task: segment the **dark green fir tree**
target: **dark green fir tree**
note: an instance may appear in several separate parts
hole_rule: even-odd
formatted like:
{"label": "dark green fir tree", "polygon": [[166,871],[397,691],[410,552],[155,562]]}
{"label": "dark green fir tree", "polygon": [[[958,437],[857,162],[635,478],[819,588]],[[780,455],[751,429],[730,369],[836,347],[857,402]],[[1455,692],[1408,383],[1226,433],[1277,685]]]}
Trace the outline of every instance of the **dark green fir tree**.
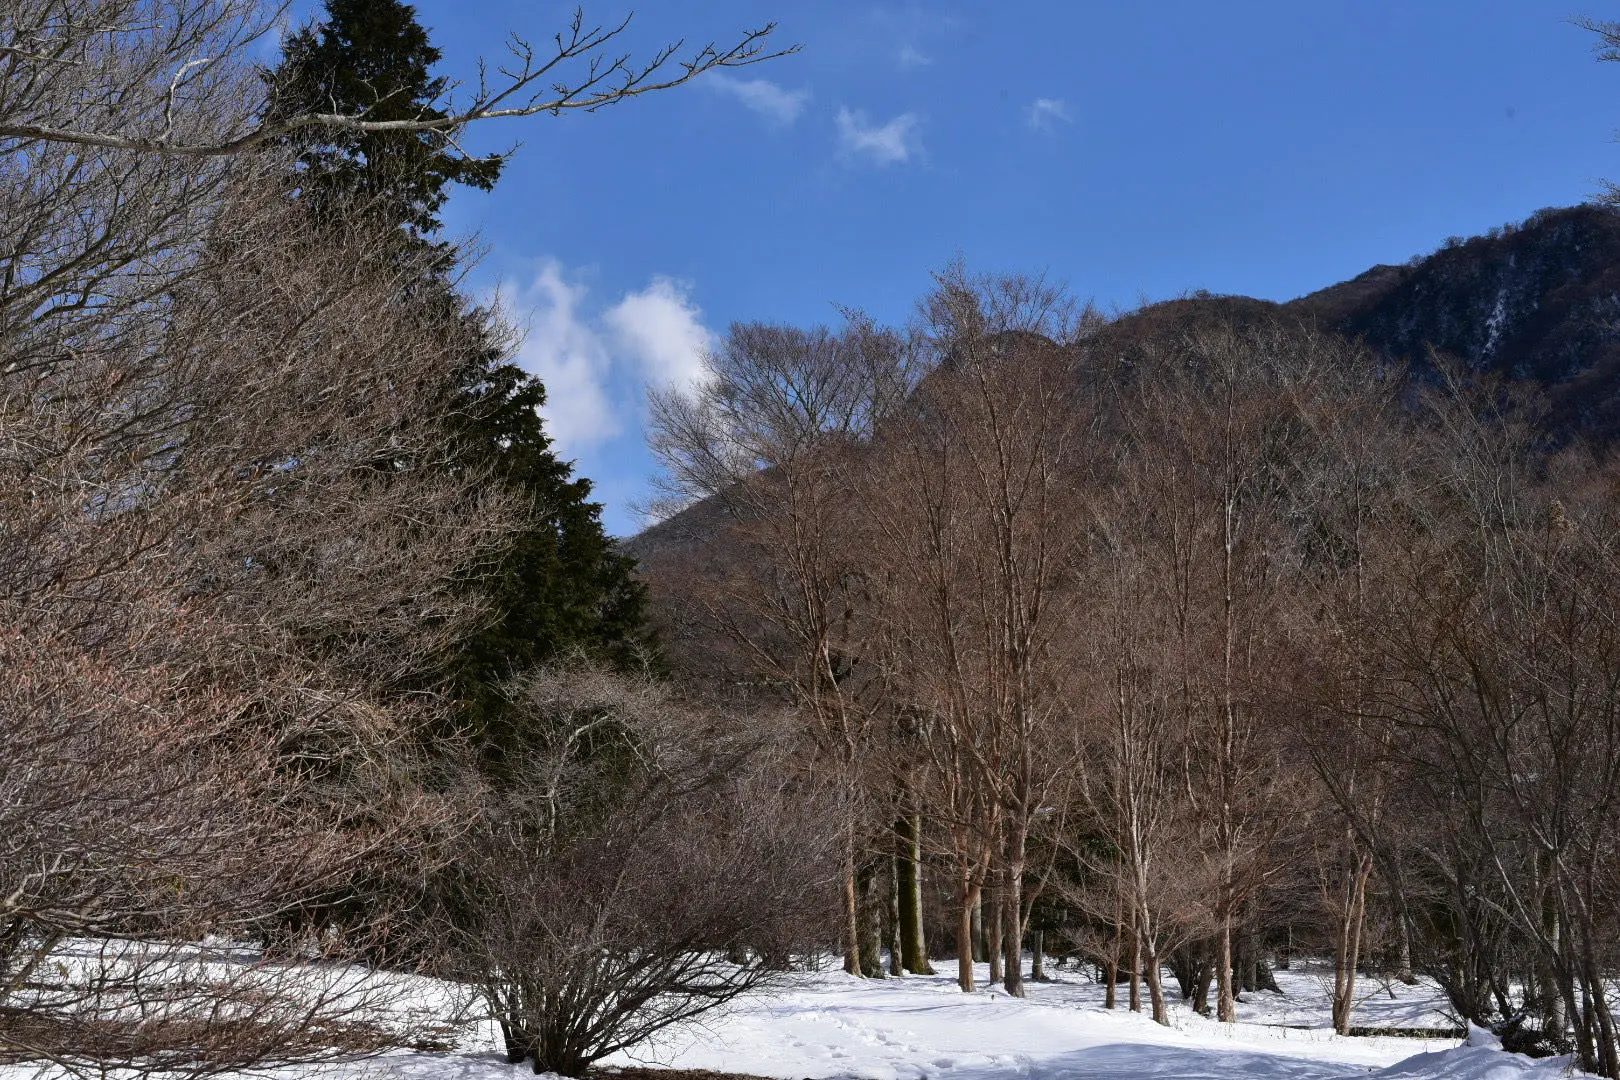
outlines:
{"label": "dark green fir tree", "polygon": [[[463,705],[461,724],[484,740],[495,766],[523,746],[523,736],[501,697],[500,686],[511,673],[579,654],[625,669],[645,662],[652,643],[645,622],[645,592],[633,576],[634,562],[618,552],[601,524],[599,504],[590,501],[591,484],[557,456],[537,411],[546,399],[543,384],[514,364],[485,311],[466,313],[468,349],[454,388],[458,457],[467,468],[484,469],[528,504],[532,521],[490,574],[480,573],[472,584],[494,600],[495,621],[447,661],[446,674]],[[272,114],[318,111],[357,112],[379,120],[435,117],[446,83],[431,70],[441,57],[411,6],[392,0],[326,0],[324,16],[288,37],[282,62],[268,73]],[[441,291],[446,304],[467,307],[454,288],[451,249],[439,241],[440,211],[453,184],[489,191],[500,176],[502,157],[471,158],[435,133],[357,133],[307,128],[292,139],[298,159],[296,189],[316,213],[375,214],[403,231],[410,245],[429,245],[447,254],[441,267],[417,288]]]}
{"label": "dark green fir tree", "polygon": [[[442,59],[411,6],[392,0],[325,0],[325,18],[305,26],[286,39],[282,61],[270,75],[270,118],[308,113],[341,113],[377,121],[436,120],[445,116],[438,106],[448,82],[430,71]],[[302,129],[290,139],[298,154],[301,196],[319,208],[330,199],[346,209],[385,216],[421,238],[439,231],[438,214],[448,196],[448,185],[460,184],[491,191],[505,162],[501,155],[468,158],[438,133],[364,133],[311,127]]]}

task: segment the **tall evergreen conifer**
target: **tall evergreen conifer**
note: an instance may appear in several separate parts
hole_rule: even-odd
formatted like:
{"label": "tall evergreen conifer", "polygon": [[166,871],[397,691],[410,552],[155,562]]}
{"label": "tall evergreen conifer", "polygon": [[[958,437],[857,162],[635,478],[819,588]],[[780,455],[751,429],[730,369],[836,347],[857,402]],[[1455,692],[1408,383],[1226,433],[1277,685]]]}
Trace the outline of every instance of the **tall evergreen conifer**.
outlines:
{"label": "tall evergreen conifer", "polygon": [[[414,7],[394,0],[326,0],[324,20],[305,26],[285,40],[283,60],[271,75],[271,116],[326,112],[365,116],[377,121],[442,119],[444,113],[434,105],[447,89],[447,80],[430,73],[442,56],[416,18]],[[298,154],[302,196],[318,205],[333,199],[347,209],[382,214],[420,237],[435,233],[442,226],[437,216],[448,195],[448,184],[463,184],[488,192],[498,179],[505,160],[498,155],[469,159],[438,133],[362,133],[310,127],[290,138]]]}
{"label": "tall evergreen conifer", "polygon": [[[493,332],[487,311],[468,312],[468,354],[455,390],[465,466],[487,470],[530,502],[533,520],[492,573],[474,585],[493,597],[496,621],[448,660],[447,673],[464,705],[463,723],[484,738],[493,766],[520,750],[525,740],[498,689],[510,673],[578,652],[623,668],[640,663],[649,645],[643,587],[633,579],[634,562],[617,551],[601,525],[599,504],[589,501],[591,484],[556,455],[537,410],[546,400],[542,383],[510,361],[509,351]],[[428,118],[442,115],[435,106],[447,84],[430,70],[441,59],[411,6],[392,0],[326,0],[325,17],[289,36],[281,64],[269,73],[272,113],[365,110],[372,119]],[[436,133],[360,134],[309,128],[295,136],[299,193],[319,214],[338,211],[377,215],[406,232],[411,244],[438,244],[439,214],[453,183],[489,191],[501,174],[502,157],[468,158]],[[448,255],[438,275],[418,287],[442,291],[445,303],[465,307],[449,276],[454,261]]]}

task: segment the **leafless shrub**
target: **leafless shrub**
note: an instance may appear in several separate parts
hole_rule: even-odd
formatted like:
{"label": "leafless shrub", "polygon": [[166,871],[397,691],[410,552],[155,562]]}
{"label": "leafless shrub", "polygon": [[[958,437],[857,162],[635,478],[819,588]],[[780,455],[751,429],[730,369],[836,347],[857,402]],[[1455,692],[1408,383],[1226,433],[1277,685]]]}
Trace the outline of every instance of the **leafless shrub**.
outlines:
{"label": "leafless shrub", "polygon": [[788,782],[766,745],[680,704],[648,680],[578,670],[539,672],[518,680],[514,692],[551,739],[513,790],[494,797],[477,832],[467,873],[472,924],[453,937],[456,975],[477,986],[489,1014],[502,1027],[510,1061],[533,1060],[535,1070],[580,1076],[591,1062],[780,979],[788,953],[819,933],[825,908],[818,893],[835,871],[836,827],[830,809]]}
{"label": "leafless shrub", "polygon": [[[397,1042],[402,1034],[379,1026],[399,988],[357,974],[334,979],[333,969],[266,960],[252,943],[263,922],[317,895],[347,888],[358,868],[422,824],[422,815],[396,798],[376,809],[404,812],[404,825],[368,833],[347,828],[343,807],[288,764],[280,746],[289,730],[251,723],[253,701],[210,685],[200,667],[153,660],[190,629],[170,617],[143,628],[155,640],[105,641],[88,651],[75,641],[7,629],[0,644],[7,679],[0,685],[0,894],[0,977],[0,1051],[12,1058],[43,1058],[80,1074],[116,1067],[200,1076],[236,1067],[328,1057]],[[214,960],[203,939],[244,942]]]}

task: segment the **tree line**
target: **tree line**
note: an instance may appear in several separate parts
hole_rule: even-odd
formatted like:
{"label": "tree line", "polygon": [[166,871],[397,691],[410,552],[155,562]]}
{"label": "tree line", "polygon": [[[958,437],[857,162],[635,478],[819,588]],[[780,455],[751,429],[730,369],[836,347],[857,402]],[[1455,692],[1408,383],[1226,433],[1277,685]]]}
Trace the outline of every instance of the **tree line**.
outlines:
{"label": "tree line", "polygon": [[[843,814],[842,950],[849,973],[882,976],[878,943],[892,937],[899,970],[928,970],[927,952],[905,937],[932,921],[969,991],[977,952],[1014,996],[1054,946],[1095,965],[1106,986],[1167,1024],[1166,970],[1197,1009],[1231,1021],[1237,996],[1266,987],[1294,951],[1333,957],[1333,1026],[1348,1033],[1367,978],[1434,977],[1459,1018],[1509,1031],[1512,1045],[1574,1053],[1603,1076],[1617,1073],[1611,998],[1616,920],[1614,743],[1620,734],[1615,465],[1599,451],[1546,436],[1537,395],[1434,358],[1432,374],[1397,371],[1353,343],[1258,302],[1199,297],[1108,320],[1037,277],[975,277],[956,266],[941,274],[909,327],[883,330],[856,313],[839,329],[736,325],[711,358],[706,383],[655,402],[653,436],[677,514],[643,553],[673,664],[687,681],[725,699],[794,710],[813,740],[804,768],[838,795]],[[939,878],[946,917],[921,912],[918,873]]]}

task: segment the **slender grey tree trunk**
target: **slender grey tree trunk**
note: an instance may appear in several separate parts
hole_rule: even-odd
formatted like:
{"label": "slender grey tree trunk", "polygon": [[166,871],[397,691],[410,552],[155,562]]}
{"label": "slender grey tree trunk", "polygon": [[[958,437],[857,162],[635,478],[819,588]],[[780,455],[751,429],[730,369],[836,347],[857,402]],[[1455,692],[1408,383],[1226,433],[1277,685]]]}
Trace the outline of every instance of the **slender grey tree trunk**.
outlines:
{"label": "slender grey tree trunk", "polygon": [[1224,1023],[1235,1023],[1235,999],[1232,974],[1233,950],[1232,917],[1229,912],[1221,918],[1218,934],[1216,952],[1217,1018]]}
{"label": "slender grey tree trunk", "polygon": [[887,887],[885,891],[886,901],[886,937],[889,949],[888,974],[897,977],[903,975],[900,917],[900,856],[892,856],[888,861]]}
{"label": "slender grey tree trunk", "polygon": [[846,829],[843,891],[845,904],[844,949],[844,970],[849,974],[859,977],[862,973],[860,959],[860,899],[858,885],[853,821]]}
{"label": "slender grey tree trunk", "polygon": [[973,907],[971,911],[972,929],[972,946],[971,955],[974,963],[984,963],[988,961],[988,952],[986,942],[986,929],[983,914],[983,887],[974,891]]}
{"label": "slender grey tree trunk", "polygon": [[[1559,977],[1551,961],[1543,960],[1540,965],[1540,990],[1544,1003],[1543,1030],[1554,1036],[1558,1045],[1562,1046],[1565,1040],[1568,1024],[1564,1006],[1565,998]],[[1555,956],[1561,955],[1561,923],[1552,899],[1548,896],[1543,906],[1544,931],[1548,939],[1551,953]]]}
{"label": "slender grey tree trunk", "polygon": [[881,914],[887,898],[879,895],[877,860],[869,860],[860,867],[857,876],[859,900],[859,950],[860,972],[865,978],[885,978],[882,954]]}
{"label": "slender grey tree trunk", "polygon": [[1130,928],[1131,943],[1129,997],[1129,1010],[1136,1013],[1141,1013],[1142,940],[1137,928],[1136,913],[1133,908]]}
{"label": "slender grey tree trunk", "polygon": [[1144,974],[1148,987],[1153,1020],[1162,1025],[1169,1026],[1167,1006],[1162,983],[1162,972],[1159,957],[1151,942],[1143,942],[1143,954]]}
{"label": "slender grey tree trunk", "polygon": [[1335,951],[1335,982],[1332,1003],[1332,1020],[1335,1031],[1341,1035],[1348,1035],[1354,1006],[1359,953],[1365,918],[1366,890],[1372,867],[1370,855],[1361,854],[1356,865],[1347,876],[1345,909],[1341,912]]}
{"label": "slender grey tree trunk", "polygon": [[1105,991],[1105,1008],[1111,1010],[1117,1008],[1117,989],[1119,960],[1123,950],[1123,901],[1119,891],[1116,887],[1115,899],[1116,903],[1114,917],[1114,937],[1105,966],[1107,983]]}
{"label": "slender grey tree trunk", "polygon": [[1022,889],[1023,859],[1015,859],[1008,867],[1006,883],[1002,890],[1002,921],[1004,944],[1004,968],[1003,985],[1009,995],[1020,998],[1026,996],[1024,984],[1022,962],[1023,934],[1023,896]]}
{"label": "slender grey tree trunk", "polygon": [[989,969],[988,980],[993,984],[1002,981],[1004,973],[1002,952],[1004,931],[1002,895],[1003,890],[999,885],[987,890],[990,894],[989,910],[985,919],[986,940],[985,945]]}

